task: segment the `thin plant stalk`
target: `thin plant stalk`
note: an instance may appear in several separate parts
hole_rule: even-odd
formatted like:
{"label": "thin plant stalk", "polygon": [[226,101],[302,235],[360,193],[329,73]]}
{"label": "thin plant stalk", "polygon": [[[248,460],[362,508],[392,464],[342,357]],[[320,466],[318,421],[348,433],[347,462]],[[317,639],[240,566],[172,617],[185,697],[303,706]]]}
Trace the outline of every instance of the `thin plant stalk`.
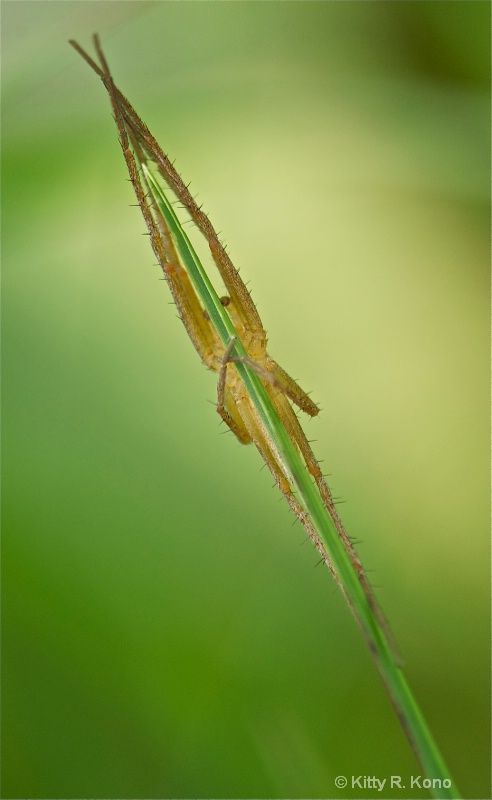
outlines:
{"label": "thin plant stalk", "polygon": [[[361,629],[405,733],[425,776],[422,785],[437,798],[456,798],[460,795],[402,672],[385,619],[375,599],[359,560],[334,506],[330,491],[285,395],[312,416],[319,411],[297,385],[266,353],[266,336],[255,307],[208,219],[194,201],[180,177],[126,98],[115,87],[98,39],[93,37],[101,66],[97,65],[75,42],[70,42],[101,78],[109,93],[129,174],[149,232],[152,246],[168,282],[188,333],[203,361],[218,373],[218,412],[241,441],[255,443],[291,508],[304,526],[339,585]],[[163,182],[181,202],[209,243],[214,258],[231,297],[220,298],[197,255],[166,193]],[[250,345],[242,342],[246,334]]]}

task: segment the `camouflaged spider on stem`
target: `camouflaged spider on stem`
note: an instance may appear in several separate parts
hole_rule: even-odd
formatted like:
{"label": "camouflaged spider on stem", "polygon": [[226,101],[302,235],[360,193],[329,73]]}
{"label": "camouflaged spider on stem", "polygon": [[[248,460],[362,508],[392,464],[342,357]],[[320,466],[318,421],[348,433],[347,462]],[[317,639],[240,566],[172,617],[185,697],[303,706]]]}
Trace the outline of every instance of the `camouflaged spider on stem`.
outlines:
{"label": "camouflaged spider on stem", "polygon": [[[252,399],[237,367],[244,365],[258,375],[290,439],[315,482],[324,505],[334,524],[369,604],[383,627],[387,627],[357,554],[338,515],[330,490],[291,404],[295,404],[311,418],[319,413],[319,408],[292,378],[268,355],[266,332],[249,292],[220,241],[210,221],[196,202],[171,162],[123,94],[115,86],[97,36],[94,42],[100,66],[74,41],[69,42],[100,77],[109,94],[124,156],[132,184],[149,232],[152,246],[170,289],[181,319],[194,346],[204,364],[219,375],[217,389],[217,412],[242,444],[254,443],[295,515],[301,522],[350,603],[319,536],[293,490],[292,475]],[[169,201],[159,188],[152,171],[152,166],[184,207],[206,240],[227,292],[219,301],[227,315],[228,323],[225,329],[205,309],[187,268],[187,258],[204,270]]]}
{"label": "camouflaged spider on stem", "polygon": [[[268,354],[266,333],[251,297],[210,222],[150,132],[124,96],[115,86],[98,38],[94,39],[99,65],[76,42],[70,42],[102,80],[109,95],[128,172],[149,233],[152,247],[166,279],[187,332],[203,363],[218,374],[216,409],[240,442],[255,444],[291,509],[302,524],[337,582],[361,628],[407,737],[425,773],[443,787],[434,796],[446,798],[461,798],[400,668],[386,621],[378,605],[356,552],[337,513],[331,493],[291,404],[295,404],[310,416],[315,416],[319,409],[298,385]],[[221,298],[214,288],[168,198],[160,179],[181,203],[207,242],[228,294]]]}

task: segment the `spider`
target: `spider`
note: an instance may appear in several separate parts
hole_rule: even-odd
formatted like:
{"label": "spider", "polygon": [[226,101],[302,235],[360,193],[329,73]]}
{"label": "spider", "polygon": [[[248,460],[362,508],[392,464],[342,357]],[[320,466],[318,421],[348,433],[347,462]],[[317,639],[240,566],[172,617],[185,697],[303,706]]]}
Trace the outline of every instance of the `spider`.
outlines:
{"label": "spider", "polygon": [[[152,246],[170,289],[180,317],[195,348],[204,364],[218,374],[217,391],[217,412],[242,444],[255,444],[291,509],[304,526],[324,561],[337,581],[341,585],[323,543],[293,491],[292,478],[281,457],[236,368],[240,361],[259,376],[291,440],[297,449],[316,484],[321,497],[348,554],[369,603],[381,623],[387,627],[354,547],[346,532],[336,509],[332,495],[291,403],[311,417],[319,414],[319,408],[294,380],[267,352],[267,336],[258,312],[247,288],[220,241],[209,219],[198,205],[171,162],[123,94],[115,86],[96,34],[94,42],[100,66],[74,41],[69,42],[100,77],[109,94],[123,152],[132,184],[149,233]],[[220,300],[232,323],[236,333],[225,346],[203,306],[182,261],[169,221],[154,200],[146,167],[149,162],[153,164],[207,241],[227,292]],[[235,353],[238,339],[246,355]]]}

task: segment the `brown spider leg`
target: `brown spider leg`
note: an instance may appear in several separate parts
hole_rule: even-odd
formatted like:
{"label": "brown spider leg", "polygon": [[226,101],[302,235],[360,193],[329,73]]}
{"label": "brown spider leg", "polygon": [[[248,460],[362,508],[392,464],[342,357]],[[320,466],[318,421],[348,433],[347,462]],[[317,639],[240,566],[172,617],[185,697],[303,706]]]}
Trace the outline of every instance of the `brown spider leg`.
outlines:
{"label": "brown spider leg", "polygon": [[[202,308],[186,272],[181,266],[166,223],[155,204],[151,208],[146,198],[133,153],[129,146],[129,134],[137,156],[142,163],[145,159],[142,148],[156,161],[159,154],[168,161],[126,99],[115,87],[97,36],[94,36],[94,43],[103,68],[102,71],[77,43],[70,42],[101,78],[110,95],[121,144],[133,187],[149,232],[152,246],[170,287],[181,317],[196,349],[206,365],[217,371],[218,354],[223,348],[217,346],[217,334],[203,314]],[[225,386],[227,365],[233,344],[222,361],[218,389],[218,412],[241,442],[249,443],[251,439],[243,423],[232,394]],[[167,181],[184,203],[184,199],[177,189],[183,183],[169,162],[169,168],[176,177],[177,185],[165,175]],[[239,284],[247,291],[239,278]],[[154,214],[158,221],[157,226]]]}
{"label": "brown spider leg", "polygon": [[319,408],[294,380],[266,353],[266,339],[261,337],[257,332],[250,330],[242,312],[242,308],[235,303],[230,297],[222,297],[221,301],[226,309],[248,353],[248,357],[238,358],[232,360],[241,360],[258,373],[262,380],[280,389],[295,403],[304,411],[311,416],[316,416],[319,412]]}
{"label": "brown spider leg", "polygon": [[[150,235],[152,247],[169,285],[181,318],[193,344],[205,365],[217,372],[222,346],[214,328],[207,319],[187,273],[181,266],[166,224],[159,211],[149,205],[143,187],[136,163],[135,156],[130,147],[128,132],[121,111],[119,100],[121,94],[115,89],[109,69],[96,35],[94,41],[103,69],[101,76],[110,96],[121,145],[133,187]],[[144,156],[137,146],[136,153],[139,160]],[[161,228],[156,224],[152,211],[156,214]],[[130,136],[134,145],[137,145],[131,131]],[[91,66],[95,66],[90,58]]]}
{"label": "brown spider leg", "polygon": [[250,358],[241,356],[229,357],[229,361],[242,363],[246,365],[260,376],[264,383],[268,383],[272,386],[284,391],[283,384],[277,380],[274,374],[264,367]]}
{"label": "brown spider leg", "polygon": [[290,508],[304,527],[314,544],[322,559],[328,567],[351,607],[350,600],[333,566],[322,541],[312,525],[308,515],[298,501],[292,490],[289,477],[281,468],[282,460],[266,432],[259,416],[246,394],[241,391],[239,396],[236,400],[237,406],[249,435],[274,478],[280,490],[284,496]]}
{"label": "brown spider leg", "polygon": [[[205,365],[216,372],[220,370],[220,362],[223,346],[214,326],[210,322],[187,272],[181,264],[172,236],[165,219],[154,200],[151,204],[151,210],[157,223],[168,262],[165,274],[181,319],[194,346]],[[147,159],[141,150],[131,131],[128,132],[139,163],[147,163]],[[148,194],[152,197],[149,185],[144,172],[142,179]]]}
{"label": "brown spider leg", "polygon": [[285,394],[303,410],[311,416],[316,416],[319,412],[319,408],[290,376],[272,359],[267,355],[265,361],[266,367],[247,357],[234,357],[229,360],[244,363],[252,369],[261,377],[263,381],[280,390]]}
{"label": "brown spider leg", "polygon": [[[246,358],[231,356],[236,340],[235,336],[229,343],[223,356],[217,388],[217,410],[222,418],[241,441],[254,443],[265,463],[272,474],[278,487],[284,496],[290,508],[306,529],[316,548],[349,602],[349,599],[335,571],[321,539],[313,527],[308,516],[297,499],[291,488],[291,479],[287,469],[282,470],[282,458],[266,432],[260,417],[238,375],[235,384],[235,398],[231,390],[226,389],[226,372],[228,364],[232,361],[240,361],[251,366],[262,376],[263,371],[258,365]],[[236,416],[231,420],[233,408],[240,425],[236,425]],[[272,373],[267,373],[270,380]]]}
{"label": "brown spider leg", "polygon": [[282,387],[285,394],[304,412],[313,417],[319,413],[320,409],[302,389],[292,377],[276,362],[268,356],[267,359],[267,368],[274,376],[278,384]]}
{"label": "brown spider leg", "polygon": [[228,296],[221,299],[248,353],[249,358],[242,361],[256,371],[265,382],[282,389],[284,393],[306,413],[315,417],[319,412],[319,408],[301,388],[294,379],[271,358],[266,351],[266,338],[262,338],[261,332],[250,330],[240,307]]}
{"label": "brown spider leg", "polygon": [[252,332],[255,348],[264,351],[266,346],[266,334],[259,315],[248,290],[221,243],[209,219],[197,204],[171,162],[124,95],[115,87],[101,49],[98,37],[94,35],[94,42],[103,70],[99,67],[77,42],[70,39],[70,43],[99,76],[110,93],[114,109],[118,108],[126,124],[147,154],[156,165],[159,172],[182,203],[201,232],[208,242],[212,255],[231,298],[241,311],[244,322],[248,331]]}
{"label": "brown spider leg", "polygon": [[126,98],[124,98],[123,111],[127,122],[132,128],[142,147],[156,165],[159,172],[186,209],[202,234],[208,242],[212,256],[216,264],[225,286],[233,302],[242,309],[242,315],[248,330],[254,332],[254,336],[260,347],[266,347],[266,334],[259,314],[247,288],[220,241],[209,219],[197,204],[182,179],[176,171],[173,165],[147,127],[140,119]]}
{"label": "brown spider leg", "polygon": [[232,361],[230,357],[236,341],[236,337],[233,337],[230,341],[222,358],[217,387],[217,411],[223,420],[229,427],[241,443],[245,444],[249,444],[252,440],[244,424],[243,420],[235,402],[234,397],[230,389],[226,387],[227,372],[228,364]]}
{"label": "brown spider leg", "polygon": [[295,413],[284,394],[272,392],[266,387],[274,405],[282,420],[291,439],[295,443],[301,454],[308,470],[314,479],[324,504],[333,522],[360,582],[369,605],[386,633],[398,661],[399,657],[395,642],[387,621],[376,599],[354,546],[343,525],[333,500],[331,492],[325,480],[320,467],[310,446]]}

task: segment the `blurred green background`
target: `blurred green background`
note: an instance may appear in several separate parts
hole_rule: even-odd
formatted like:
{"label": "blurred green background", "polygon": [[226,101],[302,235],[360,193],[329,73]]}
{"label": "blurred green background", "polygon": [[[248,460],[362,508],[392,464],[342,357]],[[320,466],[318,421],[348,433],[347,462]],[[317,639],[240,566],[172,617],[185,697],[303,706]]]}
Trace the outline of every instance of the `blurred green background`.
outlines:
{"label": "blurred green background", "polygon": [[[465,798],[489,797],[488,309],[489,305],[489,4],[480,2],[4,2],[2,6],[3,106],[3,798],[181,798],[372,797],[374,790],[335,789],[337,775],[412,776],[420,773],[357,628],[339,593],[282,501],[256,452],[224,434],[214,409],[215,379],[201,365],[174,313],[132,196],[104,88],[66,41],[72,37],[91,50],[90,34],[98,30],[115,78],[209,212],[249,285],[270,335],[270,352],[320,403],[324,412],[306,427],[336,494],[346,501],[341,513],[376,586],[402,652],[408,679]],[[426,797],[428,791],[386,789],[378,797]]]}

